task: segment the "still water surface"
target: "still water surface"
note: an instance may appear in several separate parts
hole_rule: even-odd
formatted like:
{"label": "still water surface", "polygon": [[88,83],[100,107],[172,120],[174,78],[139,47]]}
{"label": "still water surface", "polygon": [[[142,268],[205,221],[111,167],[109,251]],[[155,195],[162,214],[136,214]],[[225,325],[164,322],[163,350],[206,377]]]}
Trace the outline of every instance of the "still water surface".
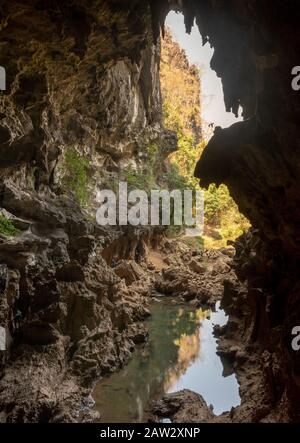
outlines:
{"label": "still water surface", "polygon": [[153,305],[151,310],[152,316],[149,321],[149,340],[147,344],[138,348],[129,364],[122,370],[100,381],[95,388],[93,396],[96,403],[95,407],[101,414],[101,422],[109,423],[122,422],[120,423],[141,422],[146,421],[146,414],[149,403],[154,399],[162,397],[165,393],[169,393],[184,389],[189,389],[202,395],[208,405],[213,405],[214,414],[218,415],[240,404],[238,385],[235,375],[223,377],[223,367],[220,359],[216,352],[216,340],[213,336],[213,324],[226,324],[227,318],[217,303],[215,312],[191,309],[187,306],[177,305],[164,300]]}

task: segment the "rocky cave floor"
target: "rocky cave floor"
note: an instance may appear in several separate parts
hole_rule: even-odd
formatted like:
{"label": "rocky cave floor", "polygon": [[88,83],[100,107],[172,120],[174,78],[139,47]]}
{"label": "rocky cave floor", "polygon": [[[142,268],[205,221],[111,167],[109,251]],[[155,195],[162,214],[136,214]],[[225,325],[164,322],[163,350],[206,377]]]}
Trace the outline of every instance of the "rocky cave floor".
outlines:
{"label": "rocky cave floor", "polygon": [[[200,250],[189,247],[185,242],[178,240],[164,240],[158,249],[149,249],[140,264],[133,260],[122,260],[115,266],[115,271],[118,276],[125,279],[127,285],[134,289],[138,293],[147,294],[146,300],[153,299],[160,301],[157,295],[172,296],[173,303],[183,303],[198,308],[214,308],[217,301],[221,301],[221,306],[229,315],[229,322],[223,327],[215,325],[214,334],[218,339],[218,352],[224,367],[224,375],[230,375],[235,372],[240,386],[241,405],[216,417],[201,395],[186,389],[178,392],[166,395],[161,399],[152,403],[148,416],[148,422],[159,422],[164,418],[170,418],[172,422],[185,423],[213,422],[218,423],[251,422],[267,422],[286,421],[284,405],[282,410],[274,409],[274,400],[273,389],[270,384],[271,363],[267,352],[261,353],[258,346],[254,344],[250,344],[241,319],[243,315],[243,305],[247,298],[247,289],[237,277],[234,268],[235,248],[224,248],[216,250]],[[140,333],[140,339],[137,343],[147,341],[147,330]]]}
{"label": "rocky cave floor", "polygon": [[[137,321],[132,321],[127,330],[127,340],[121,344],[121,352],[125,355],[118,366],[113,359],[101,362],[102,375],[109,374],[128,361],[136,345],[147,341],[147,331],[142,319],[150,315],[148,308],[150,303],[162,294],[172,297],[174,303],[187,303],[193,307],[214,308],[216,302],[222,299],[222,308],[232,309],[230,319],[227,325],[223,327],[215,326],[214,334],[218,337],[218,352],[226,367],[227,375],[235,371],[239,380],[242,405],[216,417],[200,395],[187,390],[168,395],[153,404],[148,421],[157,421],[166,416],[174,422],[228,422],[253,420],[260,421],[270,409],[270,400],[264,384],[264,371],[268,364],[258,359],[258,350],[253,347],[244,345],[239,328],[239,313],[234,310],[236,296],[241,296],[245,290],[237,279],[232,265],[234,253],[234,248],[215,250],[200,250],[191,248],[181,241],[164,240],[157,249],[145,249],[143,258],[139,261],[114,258],[108,264],[116,278],[121,280],[122,291],[127,293],[129,303],[138,314]],[[8,367],[5,373],[6,386],[18,386],[22,394],[16,403],[12,397],[11,390],[2,391],[2,398],[7,398],[13,412],[12,421],[18,421],[17,411],[20,407],[22,420],[27,409],[32,410],[32,401],[36,401],[36,407],[41,408],[39,412],[39,421],[75,421],[86,422],[97,421],[99,414],[91,408],[90,385],[95,382],[96,371],[90,350],[85,350],[88,357],[80,356],[80,364],[73,358],[73,371],[57,357],[63,353],[63,342],[49,347],[35,347],[34,352],[26,346],[22,346],[21,351],[17,348],[12,357],[13,364]],[[33,391],[28,396],[27,383],[22,390],[23,380],[31,378],[35,399],[31,398]],[[57,376],[63,372],[63,382],[57,387],[56,382]],[[97,337],[94,337],[95,352],[101,353],[101,349],[97,348]],[[111,341],[110,346],[115,346]]]}
{"label": "rocky cave floor", "polygon": [[[267,352],[261,354],[255,344],[250,344],[242,319],[247,296],[246,288],[237,278],[234,267],[235,248],[225,248],[218,250],[205,250],[193,249],[181,240],[169,240],[160,238],[159,244],[154,247],[141,243],[143,247],[135,245],[135,255],[130,259],[122,259],[120,248],[115,249],[114,242],[101,249],[101,260],[95,256],[93,266],[89,262],[88,273],[74,261],[59,270],[63,274],[62,291],[66,301],[60,303],[61,315],[72,318],[65,327],[70,337],[62,334],[55,341],[46,336],[47,346],[43,343],[46,337],[39,337],[39,329],[34,330],[34,319],[29,326],[24,325],[21,336],[14,339],[11,355],[1,375],[1,388],[0,393],[1,411],[0,418],[2,422],[91,422],[99,420],[99,413],[93,410],[90,394],[97,380],[117,370],[128,362],[136,345],[147,341],[147,332],[143,319],[150,315],[148,308],[151,302],[161,294],[175,298],[175,303],[187,303],[194,307],[214,307],[217,301],[221,299],[221,306],[229,316],[228,324],[222,327],[215,326],[214,332],[218,339],[218,351],[228,376],[235,371],[240,387],[241,405],[216,417],[200,395],[187,390],[167,395],[152,405],[149,421],[157,421],[166,416],[174,422],[238,422],[285,421],[284,408],[274,411],[274,387],[270,385],[270,365]],[[79,281],[81,272],[85,272],[86,287],[95,289],[100,279],[102,288],[105,281],[109,288],[106,298],[96,301],[88,294],[78,299],[78,291],[83,289]]]}
{"label": "rocky cave floor", "polygon": [[222,361],[224,370],[223,374],[227,376],[235,372],[240,386],[241,405],[234,408],[216,417],[201,395],[186,389],[175,393],[165,395],[162,399],[153,402],[148,421],[159,422],[163,418],[167,418],[174,422],[189,423],[214,422],[218,423],[249,422],[268,422],[285,420],[281,411],[273,410],[273,389],[270,389],[270,363],[267,352],[262,354],[256,344],[250,344],[242,322],[243,312],[243,305],[246,301],[247,289],[236,276],[234,260],[235,252],[234,248],[224,248],[217,250],[199,250],[191,248],[181,241],[166,241],[160,252],[152,251],[147,258],[150,262],[146,272],[152,269],[153,264],[155,269],[150,279],[152,286],[152,291],[151,295],[155,297],[155,291],[168,295],[176,296],[175,303],[189,303],[192,307],[214,308],[217,301],[221,301],[221,306],[229,316],[229,322],[221,328],[218,324],[214,326],[214,334],[218,339],[218,354]]}

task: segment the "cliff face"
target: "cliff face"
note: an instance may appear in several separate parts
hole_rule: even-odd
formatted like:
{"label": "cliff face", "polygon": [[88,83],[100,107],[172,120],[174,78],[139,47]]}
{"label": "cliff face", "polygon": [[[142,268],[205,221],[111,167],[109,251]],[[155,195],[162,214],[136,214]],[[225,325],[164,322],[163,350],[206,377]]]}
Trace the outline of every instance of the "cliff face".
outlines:
{"label": "cliff face", "polygon": [[1,163],[7,167],[20,165],[19,180],[24,179],[23,165],[35,166],[35,189],[39,191],[46,187],[52,190],[56,179],[56,163],[60,161],[65,150],[70,147],[79,148],[80,152],[95,157],[101,162],[107,161],[107,154],[119,164],[120,159],[133,158],[139,149],[143,149],[147,139],[157,139],[160,135],[160,98],[158,68],[158,48],[153,45],[151,34],[147,31],[149,19],[141,5],[128,18],[122,8],[115,8],[107,2],[101,2],[88,8],[83,2],[54,2],[52,8],[45,2],[18,2],[16,17],[13,11],[16,6],[7,1],[2,7],[3,12],[1,31],[1,64],[7,71],[7,91],[1,97]]}
{"label": "cliff face", "polygon": [[173,38],[170,30],[167,29],[161,43],[161,54],[160,77],[161,81],[162,97],[164,105],[164,122],[166,126],[175,131],[180,131],[185,133],[186,137],[190,136],[195,146],[200,143],[202,137],[201,118],[200,89],[200,78],[199,69],[194,65],[190,65],[185,52]]}
{"label": "cliff face", "polygon": [[[90,385],[97,377],[117,368],[127,360],[133,350],[136,336],[143,336],[143,328],[136,323],[146,315],[144,296],[136,297],[133,289],[126,286],[110,267],[114,254],[120,258],[134,257],[136,247],[143,248],[144,240],[143,233],[110,231],[97,225],[79,205],[76,193],[89,196],[88,210],[92,208],[95,194],[99,187],[105,188],[116,175],[129,164],[138,165],[141,153],[153,141],[163,145],[170,134],[162,130],[159,79],[159,47],[153,44],[149,14],[143,2],[136,2],[129,14],[126,6],[117,6],[112,2],[77,2],[3,1],[0,10],[0,36],[1,42],[0,65],[6,67],[7,89],[0,97],[0,202],[3,217],[10,219],[20,232],[13,239],[0,235],[0,325],[6,329],[8,351],[2,356],[0,405],[2,421],[72,421],[76,416],[68,414],[89,392]],[[65,183],[65,178],[74,185],[72,193]],[[18,320],[21,324],[22,334],[18,334]]]}

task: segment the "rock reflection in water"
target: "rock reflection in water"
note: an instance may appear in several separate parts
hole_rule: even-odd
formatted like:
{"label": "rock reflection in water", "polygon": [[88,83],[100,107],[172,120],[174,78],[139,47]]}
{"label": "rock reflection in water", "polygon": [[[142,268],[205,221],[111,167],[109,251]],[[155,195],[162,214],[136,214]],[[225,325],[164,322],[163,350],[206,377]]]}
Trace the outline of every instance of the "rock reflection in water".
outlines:
{"label": "rock reflection in water", "polygon": [[184,312],[184,309],[179,309],[177,320],[179,320],[182,315],[188,315],[190,321],[195,323],[195,332],[190,334],[184,333],[178,338],[174,340],[174,343],[177,348],[177,360],[175,366],[168,369],[166,373],[164,385],[164,392],[169,392],[181,377],[193,363],[199,359],[200,353],[200,344],[201,338],[199,329],[202,321],[210,315],[210,311],[205,311],[201,310]]}
{"label": "rock reflection in water", "polygon": [[235,374],[225,376],[228,372],[223,366],[220,359],[216,353],[217,349],[217,345],[216,340],[213,335],[213,324],[223,325],[227,323],[227,318],[224,312],[219,307],[219,301],[216,305],[216,312],[212,312],[210,318],[206,318],[201,322],[200,331],[201,349],[199,357],[190,364],[188,368],[173,384],[167,391],[169,393],[178,391],[182,389],[189,389],[202,395],[208,405],[212,405],[214,414],[218,415],[240,404],[239,388]]}
{"label": "rock reflection in water", "polygon": [[[145,420],[145,412],[150,401],[161,396],[167,392],[172,392],[176,386],[189,387],[187,383],[198,384],[193,373],[191,381],[189,375],[189,368],[193,368],[205,358],[202,354],[202,324],[206,322],[211,323],[206,319],[211,312],[199,310],[194,311],[186,307],[181,307],[165,302],[155,304],[152,308],[152,316],[149,321],[149,343],[137,349],[132,359],[125,368],[98,383],[93,394],[96,404],[96,408],[101,414],[101,422],[111,423],[116,422],[141,422]],[[214,347],[213,351],[215,358],[219,360]],[[194,390],[202,394],[199,388]]]}

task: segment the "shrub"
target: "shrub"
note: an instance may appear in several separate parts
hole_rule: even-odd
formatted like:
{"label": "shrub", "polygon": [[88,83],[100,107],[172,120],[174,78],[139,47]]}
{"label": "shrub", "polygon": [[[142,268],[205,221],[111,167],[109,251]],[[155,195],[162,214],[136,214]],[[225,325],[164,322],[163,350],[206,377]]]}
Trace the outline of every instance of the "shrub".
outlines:
{"label": "shrub", "polygon": [[65,161],[65,168],[64,183],[69,189],[73,190],[74,194],[81,205],[86,205],[89,199],[88,192],[88,175],[87,173],[90,165],[90,161],[84,156],[79,154],[75,149],[70,149],[66,152]]}
{"label": "shrub", "polygon": [[147,151],[147,158],[144,166],[141,170],[136,170],[130,169],[126,171],[123,171],[124,178],[127,182],[129,190],[138,189],[146,191],[148,193],[153,189],[159,188],[156,182],[156,171],[158,166],[159,158],[159,147],[154,143],[148,146]]}
{"label": "shrub", "polygon": [[20,232],[14,225],[11,220],[7,218],[0,214],[0,234],[6,237],[9,237],[18,235]]}
{"label": "shrub", "polygon": [[168,173],[163,174],[162,179],[164,183],[165,183],[169,190],[173,190],[177,189],[182,191],[189,188],[187,181],[180,173],[178,165],[171,163],[169,169]]}

